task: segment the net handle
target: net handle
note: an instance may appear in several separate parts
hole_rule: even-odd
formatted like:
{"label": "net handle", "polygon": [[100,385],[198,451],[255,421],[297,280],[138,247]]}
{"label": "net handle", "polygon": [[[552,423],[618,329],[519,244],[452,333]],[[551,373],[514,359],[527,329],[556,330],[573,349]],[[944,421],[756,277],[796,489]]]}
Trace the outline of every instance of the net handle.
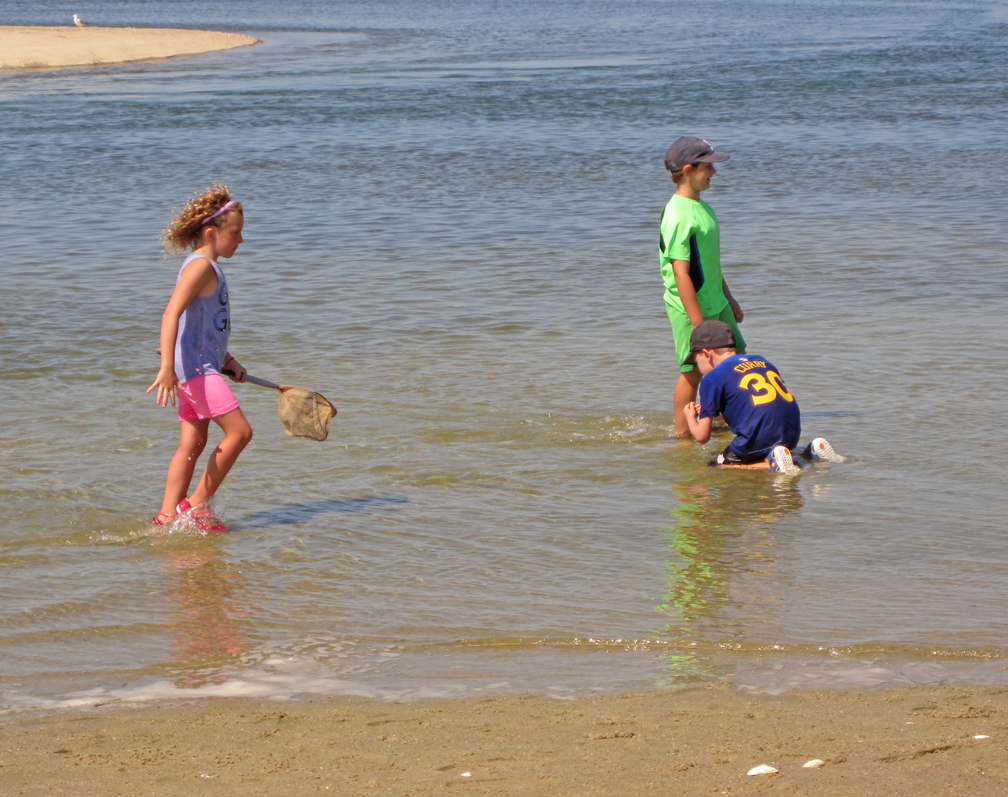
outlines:
{"label": "net handle", "polygon": [[[276,389],[280,389],[280,386],[267,380],[246,373],[240,381],[257,385],[263,387]],[[234,372],[229,369],[222,369],[222,373],[229,376],[234,376]]]}

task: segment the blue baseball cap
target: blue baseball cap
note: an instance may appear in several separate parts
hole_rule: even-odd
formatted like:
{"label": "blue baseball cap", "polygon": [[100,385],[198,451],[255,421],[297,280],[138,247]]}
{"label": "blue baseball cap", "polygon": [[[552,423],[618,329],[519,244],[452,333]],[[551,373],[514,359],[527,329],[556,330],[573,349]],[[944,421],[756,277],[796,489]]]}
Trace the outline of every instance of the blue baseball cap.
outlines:
{"label": "blue baseball cap", "polygon": [[715,152],[713,148],[706,140],[694,137],[684,136],[679,138],[670,145],[665,154],[664,159],[665,168],[672,172],[680,171],[686,165],[700,162],[713,163],[726,161],[731,157],[727,154]]}
{"label": "blue baseball cap", "polygon": [[695,355],[706,349],[735,348],[736,342],[734,332],[728,324],[716,319],[707,319],[692,330],[690,341],[690,352],[684,363],[695,364]]}

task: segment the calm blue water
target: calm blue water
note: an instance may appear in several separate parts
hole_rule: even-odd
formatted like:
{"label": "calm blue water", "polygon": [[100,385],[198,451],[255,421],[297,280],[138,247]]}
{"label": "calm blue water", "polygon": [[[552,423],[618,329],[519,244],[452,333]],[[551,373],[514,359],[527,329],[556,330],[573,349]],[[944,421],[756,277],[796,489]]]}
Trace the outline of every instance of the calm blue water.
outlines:
{"label": "calm blue water", "polygon": [[[948,682],[1005,684],[1008,649],[1004,405],[1008,160],[1008,11],[996,2],[815,3],[727,2],[704,6],[671,2],[296,2],[286,3],[109,2],[70,9],[96,25],[191,26],[253,34],[262,46],[189,58],[108,67],[0,72],[0,474],[0,710],[182,695],[343,693],[402,698],[519,690],[564,695],[725,680],[747,689]],[[232,534],[215,539],[149,532],[178,426],[144,391],[155,376],[158,327],[179,263],[162,258],[157,237],[173,209],[213,180],[227,182],[246,206],[245,243],[228,265],[236,355],[257,375],[322,391],[341,409],[327,443],[287,439],[275,418],[275,395],[247,385],[236,390],[257,434],[219,494]],[[680,134],[700,134],[731,155],[704,196],[719,213],[726,278],[745,310],[749,349],[774,359],[801,404],[806,435],[825,434],[851,462],[812,469],[790,484],[705,467],[727,436],[700,447],[670,438],[674,356],[657,264],[657,219],[673,188],[661,164],[665,147]],[[0,1],[0,24],[65,24],[63,6]]]}

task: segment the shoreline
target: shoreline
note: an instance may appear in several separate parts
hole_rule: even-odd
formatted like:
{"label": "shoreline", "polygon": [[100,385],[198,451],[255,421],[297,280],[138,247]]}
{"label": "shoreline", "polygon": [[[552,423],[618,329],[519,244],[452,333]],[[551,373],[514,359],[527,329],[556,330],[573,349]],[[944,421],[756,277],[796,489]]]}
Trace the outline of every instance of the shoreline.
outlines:
{"label": "shoreline", "polygon": [[[896,797],[935,793],[1003,794],[1008,778],[1008,689],[914,686],[902,689],[793,692],[780,695],[750,695],[722,685],[653,693],[621,694],[569,700],[509,695],[451,701],[384,703],[346,698],[295,702],[237,699],[5,718],[0,724],[0,784],[6,794],[51,794],[72,785],[72,794],[140,793],[259,794],[268,792],[420,795],[467,787],[498,795],[757,793],[773,787],[816,795],[884,794]],[[762,764],[779,769],[776,774],[748,776],[747,771]],[[815,758],[825,763],[814,770],[802,766]]]}
{"label": "shoreline", "polygon": [[262,43],[259,39],[247,35],[203,30],[160,28],[41,26],[0,26],[0,70],[11,70],[92,66],[189,56],[244,47]]}

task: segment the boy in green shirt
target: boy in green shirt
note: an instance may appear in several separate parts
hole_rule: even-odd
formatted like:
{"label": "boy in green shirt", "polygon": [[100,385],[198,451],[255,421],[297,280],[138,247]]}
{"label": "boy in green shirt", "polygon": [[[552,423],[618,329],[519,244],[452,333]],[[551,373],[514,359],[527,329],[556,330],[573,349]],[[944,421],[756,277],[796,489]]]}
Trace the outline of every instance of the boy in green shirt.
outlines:
{"label": "boy in green shirt", "polygon": [[735,334],[738,353],[745,353],[745,344],[737,325],[744,317],[743,311],[732,295],[721,274],[719,226],[713,209],[700,198],[700,192],[707,189],[716,170],[712,164],[729,160],[729,155],[718,153],[703,139],[683,136],[672,143],[665,155],[665,164],[678,188],[664,209],[660,230],[660,267],[666,290],[664,296],[680,369],[680,376],[674,391],[675,433],[679,436],[690,435],[684,409],[695,397],[702,374],[689,362],[691,331],[706,319],[717,319],[729,325]]}

